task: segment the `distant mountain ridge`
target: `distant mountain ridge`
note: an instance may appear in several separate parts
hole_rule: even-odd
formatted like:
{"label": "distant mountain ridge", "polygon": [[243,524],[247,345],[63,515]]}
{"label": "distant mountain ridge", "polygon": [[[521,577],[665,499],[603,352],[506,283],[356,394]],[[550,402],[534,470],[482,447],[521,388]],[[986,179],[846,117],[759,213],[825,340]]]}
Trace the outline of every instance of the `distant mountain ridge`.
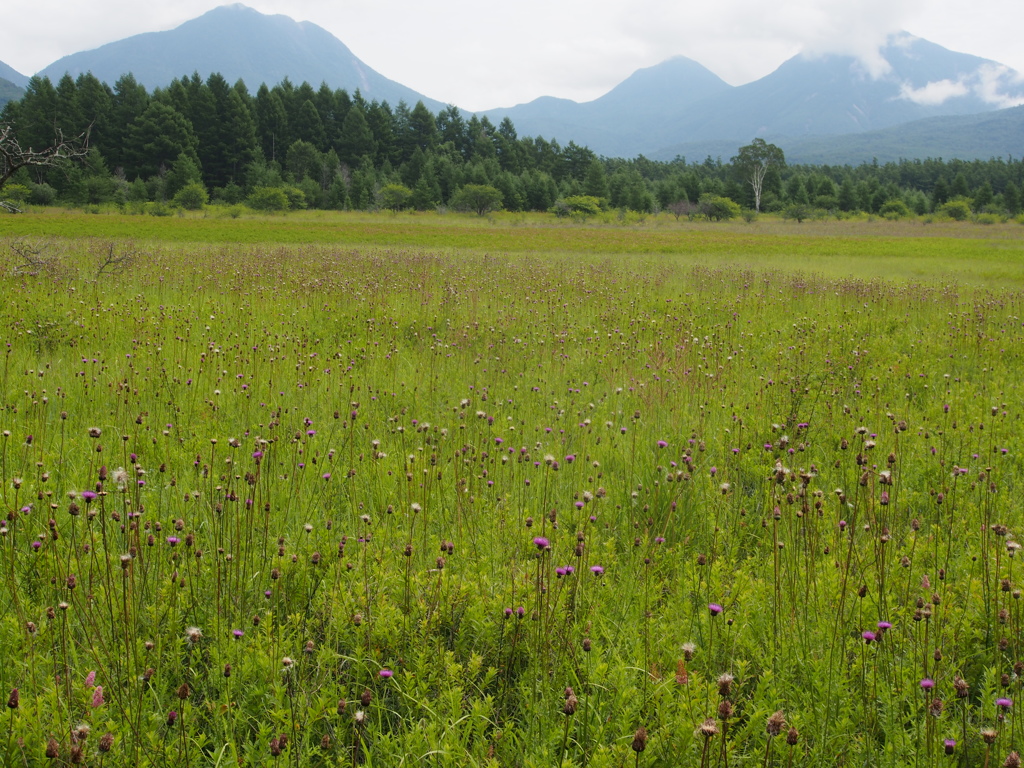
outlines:
{"label": "distant mountain ridge", "polygon": [[0,108],[9,101],[14,101],[20,99],[24,92],[24,86],[27,85],[29,78],[21,74],[5,63],[0,60]]}
{"label": "distant mountain ridge", "polygon": [[[961,121],[949,130],[960,138],[958,147],[943,139],[943,129],[915,121],[986,114],[1024,103],[1024,77],[994,61],[952,51],[906,33],[892,36],[879,51],[883,68],[872,75],[858,59],[849,56],[793,57],[763,79],[733,87],[694,60],[679,56],[636,72],[600,98],[584,103],[545,96],[524,104],[481,112],[496,123],[509,116],[519,134],[578,143],[604,156],[701,159],[708,154],[726,158],[757,136],[778,144],[788,151],[819,157],[831,144],[838,152],[867,159],[904,148],[910,157],[941,148],[945,158],[986,150],[995,155],[1019,154],[1022,146],[1014,115],[998,121]],[[146,33],[62,58],[39,72],[55,81],[68,72],[73,77],[88,71],[110,84],[129,71],[148,88],[166,85],[173,79],[199,72],[202,77],[220,72],[230,83],[241,77],[252,91],[265,81],[269,86],[286,78],[360,92],[368,99],[413,104],[420,99],[435,113],[445,106],[379,74],[356,57],[339,39],[315,24],[260,13],[240,4],[219,7],[170,31]],[[884,132],[894,126],[917,125],[905,138],[919,137],[916,146]],[[885,151],[862,155],[875,141],[884,143]]]}
{"label": "distant mountain ridge", "polygon": [[[587,137],[591,149],[605,155],[640,154],[669,159],[695,144],[730,144],[734,149],[758,136],[777,143],[809,137],[849,134],[881,129],[929,117],[975,114],[1024,103],[1024,81],[1019,74],[995,62],[967,54],[956,53],[906,33],[893,36],[880,52],[890,69],[874,78],[856,58],[844,56],[792,57],[767,76],[741,86],[709,87],[699,63],[663,78],[656,88],[642,88],[630,78],[604,97],[585,103],[563,102],[555,115],[540,100],[485,114],[509,118],[526,133],[547,134],[544,127],[556,121],[566,138]],[[616,92],[626,101],[665,104],[661,113],[636,116],[629,110],[600,110],[603,101]],[[681,101],[679,95],[692,87],[704,97]],[[596,112],[602,113],[599,127],[592,123]],[[652,69],[667,67],[671,60]]]}
{"label": "distant mountain ridge", "polygon": [[28,84],[29,78],[15,70],[4,62],[0,61],[0,78],[7,81],[16,86],[23,88]]}
{"label": "distant mountain ridge", "polygon": [[296,84],[306,80],[316,88],[323,81],[333,88],[358,89],[367,100],[388,101],[392,106],[403,100],[411,105],[421,100],[433,111],[440,111],[445,105],[385,77],[362,62],[339,40],[325,29],[310,22],[297,22],[284,15],[267,15],[237,3],[218,7],[169,31],[145,33],[61,58],[39,72],[55,82],[67,72],[74,78],[87,71],[111,85],[125,73],[131,72],[137,81],[150,89],[168,85],[173,79],[199,72],[203,78],[217,71],[231,83],[241,78],[254,93],[262,82],[272,86],[287,77]]}

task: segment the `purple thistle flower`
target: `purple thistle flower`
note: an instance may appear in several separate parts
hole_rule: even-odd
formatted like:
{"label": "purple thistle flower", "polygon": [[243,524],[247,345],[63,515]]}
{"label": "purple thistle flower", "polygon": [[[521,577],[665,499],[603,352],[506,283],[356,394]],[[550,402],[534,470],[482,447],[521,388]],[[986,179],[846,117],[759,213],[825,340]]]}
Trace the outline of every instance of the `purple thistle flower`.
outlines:
{"label": "purple thistle flower", "polygon": [[379,676],[384,679],[387,679],[392,677],[394,673],[391,669],[385,668],[379,671]]}
{"label": "purple thistle flower", "polygon": [[173,536],[169,536],[166,540],[171,547],[175,547],[181,540],[177,537]]}
{"label": "purple thistle flower", "polygon": [[956,739],[949,738],[944,740],[944,753],[947,755],[953,755],[956,745]]}
{"label": "purple thistle flower", "polygon": [[711,616],[716,616],[722,613],[724,609],[722,605],[714,603],[712,603],[708,606]]}
{"label": "purple thistle flower", "polygon": [[244,630],[239,629],[232,630],[232,634],[235,639],[241,639],[244,635]]}
{"label": "purple thistle flower", "polygon": [[590,567],[590,571],[596,576],[600,576],[604,574],[604,568],[599,565],[594,565]]}
{"label": "purple thistle flower", "polygon": [[535,537],[533,540],[534,545],[540,550],[542,550],[550,548],[550,543],[548,539],[544,537]]}
{"label": "purple thistle flower", "polygon": [[1004,710],[1009,709],[1012,705],[1012,700],[1008,698],[998,698],[995,703],[998,707]]}
{"label": "purple thistle flower", "polygon": [[555,570],[556,576],[560,578],[566,575],[566,571],[565,567],[557,567]]}
{"label": "purple thistle flower", "polygon": [[869,631],[864,631],[861,635],[866,644],[869,644],[877,639],[876,633]]}
{"label": "purple thistle flower", "polygon": [[920,681],[920,686],[923,690],[928,691],[934,688],[935,684],[933,680],[929,678],[925,678]]}
{"label": "purple thistle flower", "polygon": [[662,440],[658,440],[656,445],[660,448],[666,448],[668,445],[667,441]]}
{"label": "purple thistle flower", "polygon": [[87,490],[82,492],[81,496],[87,505],[88,504],[97,498],[97,494],[95,492]]}
{"label": "purple thistle flower", "polygon": [[884,632],[892,628],[892,624],[887,621],[881,621],[877,623],[877,628],[881,631],[879,632]]}
{"label": "purple thistle flower", "polygon": [[509,617],[513,614],[513,610],[511,607],[507,607],[504,609],[504,613],[505,617]]}

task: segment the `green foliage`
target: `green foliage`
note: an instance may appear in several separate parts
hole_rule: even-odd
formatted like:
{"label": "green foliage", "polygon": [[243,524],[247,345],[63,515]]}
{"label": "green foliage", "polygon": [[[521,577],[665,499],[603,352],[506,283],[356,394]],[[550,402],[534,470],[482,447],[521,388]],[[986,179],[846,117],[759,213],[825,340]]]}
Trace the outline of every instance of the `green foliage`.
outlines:
{"label": "green foliage", "polygon": [[27,185],[21,184],[12,184],[5,184],[0,193],[0,198],[17,204],[26,202],[32,194],[32,190]]}
{"label": "green foliage", "polygon": [[478,184],[467,184],[459,189],[450,201],[451,207],[458,211],[474,212],[478,215],[482,216],[501,207],[503,198],[502,193],[493,186]]}
{"label": "green foliage", "polygon": [[173,203],[180,208],[187,210],[201,210],[209,201],[209,197],[205,186],[199,182],[191,182],[179,190],[173,197]]}
{"label": "green foliage", "polygon": [[[421,211],[452,204],[462,186],[492,186],[501,192],[501,206],[510,211],[549,211],[559,198],[585,195],[599,198],[605,206],[643,214],[666,209],[679,200],[697,201],[704,194],[731,199],[742,206],[776,212],[797,204],[829,211],[879,213],[888,200],[902,199],[916,215],[938,210],[952,198],[974,196],[972,211],[1015,214],[1021,210],[1022,160],[995,158],[989,161],[917,160],[849,166],[791,166],[777,147],[758,138],[740,149],[729,164],[709,158],[702,161],[599,158],[588,148],[535,137],[520,137],[508,118],[496,127],[485,117],[463,118],[455,107],[434,115],[422,104],[389,106],[345,91],[284,81],[249,94],[243,82],[230,85],[216,72],[203,81],[198,74],[178,79],[150,94],[128,74],[111,88],[88,74],[51,83],[48,78],[33,78],[21,101],[8,104],[4,115],[16,124],[23,144],[42,146],[52,142],[55,125],[67,135],[90,128],[90,145],[100,153],[104,171],[81,174],[66,169],[36,170],[18,183],[47,183],[62,201],[79,204],[139,202],[132,182],[141,177],[150,199],[167,200],[189,182],[202,181],[217,200],[240,200],[258,188],[292,184],[302,190],[308,207],[372,209],[382,184],[400,183],[412,190],[411,204]],[[194,165],[181,171],[184,156]]]}
{"label": "green foliage", "polygon": [[950,200],[939,207],[938,213],[957,221],[964,221],[970,218],[972,214],[971,203],[969,199],[960,197]]}
{"label": "green foliage", "polygon": [[896,219],[908,217],[912,215],[910,210],[904,201],[897,199],[892,199],[885,202],[879,209],[878,213],[888,219]]}
{"label": "green foliage", "polygon": [[601,200],[594,196],[588,195],[575,195],[557,201],[550,211],[559,217],[569,217],[583,221],[589,217],[598,215],[602,212]]}
{"label": "green foliage", "polygon": [[401,184],[392,183],[382,187],[379,194],[379,204],[382,209],[389,210],[396,213],[408,206],[413,195],[412,190]]}
{"label": "green foliage", "polygon": [[700,214],[710,221],[725,221],[739,216],[741,211],[740,206],[731,199],[724,197],[712,195],[702,195],[698,204]]}
{"label": "green foliage", "polygon": [[309,201],[301,188],[291,185],[286,185],[281,188],[288,200],[288,208],[294,210],[300,210],[304,209],[308,206]]}
{"label": "green foliage", "polygon": [[248,206],[255,210],[271,212],[276,211],[286,210],[291,207],[290,200],[284,189],[277,187],[256,187],[246,200]]}

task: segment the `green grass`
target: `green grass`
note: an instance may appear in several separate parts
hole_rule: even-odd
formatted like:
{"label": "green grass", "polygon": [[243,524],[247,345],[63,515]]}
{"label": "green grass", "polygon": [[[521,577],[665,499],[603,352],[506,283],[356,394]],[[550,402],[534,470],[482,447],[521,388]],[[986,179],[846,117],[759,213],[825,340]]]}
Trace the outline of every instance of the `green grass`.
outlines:
{"label": "green grass", "polygon": [[[246,765],[627,766],[999,766],[1024,738],[1019,702],[1024,669],[1020,595],[1022,339],[1018,228],[855,222],[710,226],[656,220],[641,227],[567,226],[539,219],[307,214],[235,220],[40,214],[0,219],[3,231],[46,246],[30,266],[2,239],[0,499],[6,521],[0,527],[0,691],[19,690],[16,705],[0,713],[0,764],[71,764],[134,766]],[[110,254],[135,258],[95,278]],[[778,710],[785,721],[777,738],[766,730]]]}
{"label": "green grass", "polygon": [[232,219],[212,208],[207,214],[165,217],[49,212],[40,215],[0,217],[0,236],[121,239],[151,242],[225,244],[323,244],[358,247],[406,247],[518,254],[666,255],[697,264],[764,267],[810,271],[833,276],[876,277],[899,281],[942,279],[976,285],[1024,285],[1024,240],[1019,223],[979,226],[969,223],[923,224],[917,221],[834,221],[798,224],[765,218],[752,223],[719,224],[680,222],[665,214],[648,217],[643,224],[628,226],[597,222],[579,225],[541,214],[500,214],[488,218],[458,214],[416,214],[380,215],[315,211],[275,215],[252,215]]}

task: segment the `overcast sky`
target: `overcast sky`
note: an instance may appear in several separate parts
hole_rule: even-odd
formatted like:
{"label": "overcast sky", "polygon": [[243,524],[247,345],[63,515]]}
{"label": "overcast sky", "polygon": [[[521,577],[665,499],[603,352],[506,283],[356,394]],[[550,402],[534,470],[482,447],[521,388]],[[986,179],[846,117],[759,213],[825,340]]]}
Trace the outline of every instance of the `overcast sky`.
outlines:
{"label": "overcast sky", "polygon": [[[788,0],[785,4],[754,0],[527,0],[450,0],[437,4],[414,0],[248,0],[245,4],[265,13],[279,13],[321,25],[343,41],[357,56],[380,73],[437,100],[473,110],[512,105],[547,95],[586,101],[602,95],[636,70],[680,54],[695,59],[734,85],[758,79],[798,52],[832,52],[858,55],[868,63],[887,33],[903,29],[947,48],[993,59],[1024,73],[1024,47],[1019,36],[1024,25],[1024,2],[1018,0]],[[214,0],[159,0],[151,5],[133,0],[33,0],[30,13],[7,13],[0,29],[0,60],[28,76],[63,56],[142,32],[170,29],[225,2]]]}

